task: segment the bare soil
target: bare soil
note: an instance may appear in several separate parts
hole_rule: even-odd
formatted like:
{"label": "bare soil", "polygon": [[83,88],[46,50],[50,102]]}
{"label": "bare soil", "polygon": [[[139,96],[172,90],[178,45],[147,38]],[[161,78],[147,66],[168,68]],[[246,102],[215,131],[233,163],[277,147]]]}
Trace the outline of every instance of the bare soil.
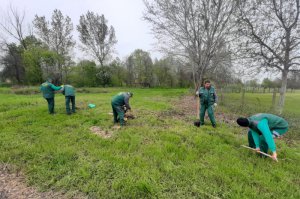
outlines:
{"label": "bare soil", "polygon": [[[199,118],[197,110],[197,101],[198,99],[193,96],[185,96],[180,99],[180,100],[173,103],[174,105],[175,110],[174,114],[178,115],[175,117],[178,117],[185,120],[190,120],[191,117]],[[233,114],[227,114],[220,112],[219,108],[217,106],[215,109],[215,116],[218,123],[220,122],[229,124],[233,124],[235,123],[238,116]],[[206,112],[205,119],[206,121],[209,120],[207,113]]]}
{"label": "bare soil", "polygon": [[80,193],[74,195],[76,195],[76,196],[68,194],[69,195],[63,194],[65,193],[51,191],[45,192],[41,192],[36,188],[27,186],[24,175],[17,170],[12,167],[12,166],[5,164],[0,164],[0,199],[64,199],[71,198],[78,199],[87,198]]}
{"label": "bare soil", "polygon": [[111,137],[113,133],[112,131],[102,130],[101,127],[97,126],[92,126],[91,128],[90,126],[90,131],[95,134],[101,137],[106,139]]}

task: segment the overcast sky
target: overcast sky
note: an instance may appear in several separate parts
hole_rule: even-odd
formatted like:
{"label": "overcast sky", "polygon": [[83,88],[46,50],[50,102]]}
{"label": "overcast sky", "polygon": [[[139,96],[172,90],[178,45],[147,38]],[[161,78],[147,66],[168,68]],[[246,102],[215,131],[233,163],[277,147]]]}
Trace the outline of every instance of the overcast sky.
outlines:
{"label": "overcast sky", "polygon": [[[145,8],[142,0],[46,0],[0,0],[0,5],[2,16],[4,11],[7,10],[10,4],[17,8],[21,11],[25,10],[27,23],[32,22],[35,14],[42,16],[46,16],[47,20],[51,20],[51,16],[55,8],[61,10],[64,16],[68,15],[72,20],[74,27],[74,37],[79,45],[78,34],[76,28],[76,26],[79,22],[80,15],[86,14],[87,10],[100,14],[104,14],[110,26],[111,24],[115,29],[117,41],[116,47],[117,55],[122,59],[138,48],[151,52],[152,58],[156,57],[160,58],[161,56],[159,53],[154,51],[154,43],[156,42],[150,32],[150,27],[148,23],[142,20],[142,14]],[[77,49],[75,51],[77,57],[81,58],[85,56]]]}

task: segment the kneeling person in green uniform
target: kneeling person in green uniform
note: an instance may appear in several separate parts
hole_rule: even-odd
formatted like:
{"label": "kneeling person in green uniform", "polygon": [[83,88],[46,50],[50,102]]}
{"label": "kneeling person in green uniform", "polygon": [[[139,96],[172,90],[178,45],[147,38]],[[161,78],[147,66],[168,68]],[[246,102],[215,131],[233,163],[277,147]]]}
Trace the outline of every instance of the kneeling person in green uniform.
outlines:
{"label": "kneeling person in green uniform", "polygon": [[129,104],[129,100],[133,95],[133,93],[129,92],[122,92],[117,95],[113,97],[111,102],[113,113],[114,118],[114,122],[115,124],[118,123],[118,119],[120,121],[120,125],[123,126],[124,124],[124,116],[125,112],[123,106],[125,106],[127,110],[131,110],[131,108]]}
{"label": "kneeling person in green uniform", "polygon": [[217,95],[215,89],[211,84],[209,80],[205,80],[204,83],[204,87],[200,87],[200,88],[196,93],[196,95],[198,95],[200,99],[200,105],[201,103],[200,110],[200,125],[203,125],[204,123],[204,118],[206,110],[207,110],[208,114],[209,117],[213,127],[216,127],[216,123],[214,115],[214,111],[213,106],[217,107]]}
{"label": "kneeling person in green uniform", "polygon": [[51,78],[48,78],[47,81],[42,84],[41,84],[40,88],[41,92],[42,90],[43,96],[47,101],[48,105],[48,110],[50,114],[54,114],[54,108],[55,104],[54,100],[55,92],[53,91],[57,91],[61,89],[61,87],[60,86],[56,86],[52,84],[52,82]]}
{"label": "kneeling person in green uniform", "polygon": [[247,118],[238,118],[237,121],[238,124],[243,127],[249,127],[248,135],[248,139],[249,147],[256,149],[257,151],[261,151],[267,154],[269,147],[272,152],[272,158],[277,161],[277,156],[276,147],[275,143],[274,138],[278,138],[280,137],[288,131],[288,122],[284,119],[278,116],[271,114],[264,113],[260,113],[255,115],[254,115]]}
{"label": "kneeling person in green uniform", "polygon": [[65,99],[66,109],[67,114],[69,115],[71,114],[70,105],[70,101],[72,105],[72,113],[73,113],[77,112],[75,110],[75,90],[73,86],[69,85],[62,85],[62,94],[65,95]]}

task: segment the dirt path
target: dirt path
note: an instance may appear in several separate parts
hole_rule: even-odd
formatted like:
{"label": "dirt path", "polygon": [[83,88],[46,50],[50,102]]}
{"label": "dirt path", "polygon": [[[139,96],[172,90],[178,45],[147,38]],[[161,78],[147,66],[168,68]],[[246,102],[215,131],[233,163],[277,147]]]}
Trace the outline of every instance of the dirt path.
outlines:
{"label": "dirt path", "polygon": [[36,188],[32,187],[29,187],[26,185],[24,176],[19,172],[12,169],[12,167],[6,164],[0,164],[0,199],[60,199],[75,198],[79,199],[80,198],[85,198],[79,194],[76,196],[66,195],[62,193],[50,191],[48,192],[39,192]]}
{"label": "dirt path", "polygon": [[[178,117],[182,117],[183,119],[187,120],[192,117],[197,117],[197,99],[193,96],[184,96],[178,101],[174,102],[174,106],[177,111],[176,111],[178,114],[179,112]],[[215,110],[215,115],[217,122],[227,123],[228,124],[232,124],[236,122],[236,120],[237,116],[233,114],[225,114],[221,112],[220,111],[219,107],[218,106]],[[207,122],[209,119],[206,112],[205,119]]]}

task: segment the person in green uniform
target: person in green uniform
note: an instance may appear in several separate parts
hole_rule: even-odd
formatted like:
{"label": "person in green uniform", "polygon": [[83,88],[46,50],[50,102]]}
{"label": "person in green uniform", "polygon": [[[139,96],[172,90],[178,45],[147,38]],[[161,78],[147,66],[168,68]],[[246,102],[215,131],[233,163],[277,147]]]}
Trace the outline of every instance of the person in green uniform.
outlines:
{"label": "person in green uniform", "polygon": [[47,100],[48,106],[48,110],[50,114],[54,114],[54,108],[55,104],[54,100],[55,92],[53,91],[57,91],[61,89],[61,87],[60,86],[56,86],[52,84],[52,79],[50,78],[48,78],[47,81],[42,84],[41,83],[40,90],[42,91],[43,97]]}
{"label": "person in green uniform", "polygon": [[212,108],[217,106],[217,96],[215,88],[212,86],[209,80],[205,80],[204,83],[204,87],[200,87],[200,88],[196,93],[197,97],[198,95],[200,99],[200,125],[203,125],[204,123],[204,118],[206,110],[207,110],[208,114],[209,117],[213,127],[215,128],[216,127],[216,123],[214,115],[214,108]]}
{"label": "person in green uniform", "polygon": [[77,112],[75,110],[75,90],[73,86],[69,85],[61,85],[62,89],[61,90],[63,95],[65,95],[65,99],[66,111],[69,116],[71,114],[70,103],[71,101],[72,107],[72,113],[73,113]]}
{"label": "person in green uniform", "polygon": [[280,137],[288,131],[288,122],[284,119],[278,116],[271,114],[264,113],[260,113],[246,118],[241,117],[237,119],[237,122],[240,126],[249,128],[248,135],[248,139],[249,147],[256,149],[256,151],[262,151],[267,154],[269,147],[272,153],[272,158],[277,161],[277,156],[276,147],[274,139]]}
{"label": "person in green uniform", "polygon": [[125,115],[124,106],[125,106],[127,110],[131,110],[131,108],[129,104],[129,100],[133,95],[133,93],[129,92],[120,92],[120,93],[113,97],[111,103],[113,112],[114,120],[114,124],[118,123],[118,121],[120,121],[120,125],[123,126],[124,126],[124,113]]}

